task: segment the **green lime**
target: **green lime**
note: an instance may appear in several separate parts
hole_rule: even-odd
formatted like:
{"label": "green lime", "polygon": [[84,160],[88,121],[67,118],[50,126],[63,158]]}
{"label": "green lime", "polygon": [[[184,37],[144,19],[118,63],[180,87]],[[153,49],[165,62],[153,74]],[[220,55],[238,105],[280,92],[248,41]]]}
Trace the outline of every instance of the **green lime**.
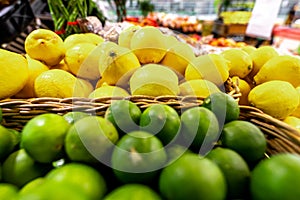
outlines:
{"label": "green lime", "polygon": [[68,200],[66,199],[75,200],[92,200],[81,191],[83,190],[78,190],[78,188],[73,186],[73,185],[62,183],[64,182],[51,181],[53,180],[48,180],[38,186],[33,190],[29,192],[23,193],[19,193],[17,200]]}
{"label": "green lime", "polygon": [[223,173],[225,177],[227,185],[227,199],[245,199],[249,194],[250,172],[248,165],[244,159],[236,152],[232,150],[227,148],[217,147],[208,153],[206,156],[208,158],[217,164]]}
{"label": "green lime", "polygon": [[161,197],[150,187],[146,185],[140,184],[135,184],[131,183],[133,184],[125,184],[119,187],[118,187],[106,195],[103,200],[161,200]]}
{"label": "green lime", "polygon": [[117,130],[110,121],[100,116],[89,116],[81,119],[75,122],[70,128],[67,133],[65,140],[65,148],[68,158],[73,161],[77,161],[91,163],[95,163],[100,161],[104,162],[108,162],[106,159],[107,155],[113,147],[118,140],[119,136]]}
{"label": "green lime", "polygon": [[0,126],[0,161],[1,161],[7,157],[13,150],[15,146],[15,137],[13,133],[8,129],[1,125]]}
{"label": "green lime", "polygon": [[139,122],[141,114],[141,111],[139,107],[134,103],[128,100],[115,100],[117,101],[112,101],[112,102],[108,108],[105,113],[105,118],[112,122],[117,129],[120,134],[122,135],[130,132],[135,130],[139,130]]}
{"label": "green lime", "polygon": [[36,178],[27,183],[20,189],[19,194],[22,195],[27,194],[25,193],[30,193],[32,192],[42,184],[44,183],[46,179],[44,178],[46,177],[39,177],[37,178]]}
{"label": "green lime", "polygon": [[142,113],[140,118],[140,122],[141,130],[146,131],[155,135],[161,140],[164,145],[168,144],[179,134],[180,124],[180,118],[176,110],[170,106],[163,104],[155,104],[146,108]]}
{"label": "green lime", "polygon": [[43,163],[50,163],[63,157],[64,153],[64,148],[63,148],[65,136],[70,126],[68,122],[60,115],[52,113],[46,113],[34,117],[34,118],[30,119],[24,127],[21,133],[22,134],[21,139],[21,145],[32,158],[37,161]]}
{"label": "green lime", "polygon": [[184,145],[191,145],[190,149],[195,150],[199,150],[200,154],[204,155],[213,148],[216,142],[219,138],[220,132],[219,128],[218,121],[214,113],[208,109],[204,107],[194,107],[186,110],[182,113],[181,118],[181,134],[186,144]]}
{"label": "green lime", "polygon": [[184,154],[184,155],[163,169],[160,175],[159,180],[159,190],[161,195],[166,199],[179,200],[183,200],[191,198],[194,199],[217,200],[225,199],[226,195],[226,182],[223,174],[220,168],[212,161],[207,158],[202,157],[197,154],[192,153]]}
{"label": "green lime", "polygon": [[52,169],[52,166],[49,164],[38,163],[28,155],[24,149],[20,149],[10,154],[7,158],[3,163],[2,169],[3,181],[9,183],[13,184],[19,187],[23,186],[30,181],[38,177],[44,176],[46,173]]}
{"label": "green lime", "polygon": [[211,110],[217,116],[219,123],[219,124],[222,128],[224,124],[231,121],[236,120],[239,118],[240,110],[238,102],[230,95],[226,93],[221,92],[219,93],[214,93],[210,94],[207,98],[204,99],[202,106],[207,108]]}
{"label": "green lime", "polygon": [[3,200],[12,200],[16,198],[19,190],[18,187],[12,184],[8,183],[0,183],[0,199]]}
{"label": "green lime", "polygon": [[262,131],[256,126],[250,122],[246,121],[239,120],[235,120],[225,124],[220,137],[221,145],[224,147],[230,148],[238,153],[246,160],[248,164],[250,163],[254,163],[263,158],[267,147],[266,139]]}
{"label": "green lime", "polygon": [[67,185],[71,185],[77,188],[77,190],[81,190],[86,196],[90,198],[90,200],[98,200],[102,198],[106,192],[107,189],[105,180],[102,176],[97,170],[90,166],[85,164],[77,163],[69,163],[60,167],[52,169],[46,176],[46,179],[49,180],[62,183]]}
{"label": "green lime", "polygon": [[84,112],[78,111],[71,111],[73,112],[69,112],[63,115],[64,119],[70,124],[72,124],[80,119],[85,117],[90,116],[89,114]]}
{"label": "green lime", "polygon": [[267,199],[278,200],[286,199],[291,200],[298,200],[300,196],[300,192],[299,188],[300,182],[300,157],[298,154],[284,153],[276,154],[267,159],[262,160],[261,162],[256,165],[252,172],[250,184],[252,199],[257,200],[263,200]]}
{"label": "green lime", "polygon": [[128,183],[136,182],[143,183],[150,183],[158,173],[159,169],[163,168],[167,160],[167,156],[162,144],[160,140],[155,136],[147,132],[141,131],[133,131],[123,136],[114,148],[111,161],[112,167],[115,175],[121,182]]}
{"label": "green lime", "polygon": [[170,163],[176,160],[184,154],[187,153],[192,153],[192,151],[190,150],[185,146],[178,144],[171,144],[173,145],[169,145],[165,147],[166,152],[168,157],[168,163]]}

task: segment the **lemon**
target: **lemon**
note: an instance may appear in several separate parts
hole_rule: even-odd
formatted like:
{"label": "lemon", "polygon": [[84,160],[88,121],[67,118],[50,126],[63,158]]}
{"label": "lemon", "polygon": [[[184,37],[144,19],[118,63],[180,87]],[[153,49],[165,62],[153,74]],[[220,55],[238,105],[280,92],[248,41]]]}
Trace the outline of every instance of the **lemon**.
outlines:
{"label": "lemon", "polygon": [[163,35],[163,33],[158,29],[154,27],[150,26],[145,26],[135,32],[131,38],[130,47],[138,58],[138,59],[142,64],[153,63],[158,63],[162,60],[166,53],[167,49]]}
{"label": "lemon", "polygon": [[101,36],[94,33],[75,33],[77,34],[72,34],[68,36],[64,39],[64,44],[66,49],[68,49],[77,44],[82,43],[91,43],[97,45],[101,44],[104,40]]}
{"label": "lemon", "polygon": [[27,54],[26,56],[28,63],[29,76],[27,81],[25,85],[22,90],[18,92],[15,96],[17,98],[31,98],[36,97],[34,90],[34,82],[37,76],[43,72],[49,70],[48,66],[47,66],[43,63],[37,60],[30,58]]}
{"label": "lemon", "polygon": [[32,58],[35,59],[45,62],[48,66],[52,66],[57,64],[64,58],[66,50],[63,41],[61,37],[54,32],[50,30],[46,29],[37,29],[29,33],[25,40],[24,45],[26,53]]}
{"label": "lemon", "polygon": [[151,96],[170,95],[176,95],[179,93],[178,78],[175,72],[169,68],[158,64],[147,64],[142,67],[136,70],[132,75],[129,82],[130,86],[130,91],[132,95],[147,95]]}
{"label": "lemon", "polygon": [[241,78],[243,78],[248,75],[251,71],[253,66],[252,61],[252,60],[249,54],[248,54],[244,51],[240,49],[234,48],[230,49],[228,49],[223,51],[221,54],[226,59],[231,62],[230,63],[229,76],[237,76]]}
{"label": "lemon", "polygon": [[62,69],[63,70],[71,73],[71,72],[68,66],[63,59],[59,64],[53,66],[52,65],[50,69]]}
{"label": "lemon", "polygon": [[75,45],[71,48],[66,51],[66,55],[65,56],[64,61],[67,65],[69,69],[75,76],[92,80],[98,79],[100,76],[98,65],[100,53],[96,47],[98,47],[94,44],[88,43],[80,43]]}
{"label": "lemon", "polygon": [[180,93],[180,95],[184,96],[189,95],[206,98],[208,96],[213,93],[217,92],[221,92],[221,91],[215,84],[210,81],[202,79],[193,79],[195,80],[190,80],[182,83],[179,85]]}
{"label": "lemon", "polygon": [[221,85],[228,79],[229,75],[229,61],[228,61],[222,56],[218,54],[205,54],[207,55],[202,55],[197,57],[189,64],[188,65],[185,72],[185,76],[186,80],[199,79],[205,79],[210,81],[214,83],[219,86],[220,85]]}
{"label": "lemon", "polygon": [[283,119],[295,111],[299,104],[299,96],[297,90],[289,82],[277,80],[273,80],[261,84],[253,88],[250,92],[248,96],[248,100],[251,105],[260,109],[267,114],[279,119]]}
{"label": "lemon", "polygon": [[178,41],[170,47],[167,52],[163,60],[159,63],[169,67],[170,67],[175,70],[182,75],[184,75],[186,67],[195,57],[195,55],[192,48],[186,43],[180,42]]}
{"label": "lemon", "polygon": [[251,56],[253,64],[253,68],[252,70],[249,74],[249,76],[251,79],[257,74],[260,69],[268,60],[274,56],[278,56],[279,55],[277,51],[276,51],[274,47],[270,46],[262,46],[258,48],[252,53],[250,53],[250,58]]}
{"label": "lemon", "polygon": [[0,49],[0,64],[1,68],[0,79],[0,99],[2,99],[13,96],[14,95],[20,91],[25,85],[27,81],[29,75],[28,64],[26,58],[20,54],[8,51],[9,50]]}
{"label": "lemon", "polygon": [[282,121],[284,122],[291,126],[295,128],[300,132],[300,118],[293,116],[288,116]]}
{"label": "lemon", "polygon": [[249,83],[243,79],[242,79],[237,76],[233,76],[232,79],[232,80],[238,87],[240,91],[241,95],[238,102],[241,105],[246,105],[250,104],[248,102],[248,95],[251,89],[251,87]]}
{"label": "lemon", "polygon": [[262,67],[254,77],[254,80],[256,84],[260,84],[267,81],[274,80],[280,80],[289,82],[295,87],[300,86],[300,59],[297,57],[289,55],[278,55],[280,56],[275,56],[268,60]]}
{"label": "lemon", "polygon": [[134,33],[142,27],[135,25],[134,25],[132,26],[131,26],[122,30],[120,34],[119,35],[118,40],[118,44],[123,47],[129,48],[130,50],[130,47],[131,39]]}
{"label": "lemon", "polygon": [[88,82],[78,79],[70,73],[67,72],[63,70],[57,69],[52,69],[54,70],[49,70],[42,73],[35,79],[34,85],[34,89],[37,97],[47,97],[64,98],[76,96],[77,97],[87,97],[87,93],[88,94],[92,91],[91,88],[92,86],[88,84]]}
{"label": "lemon", "polygon": [[101,79],[109,84],[114,84],[122,85],[126,83],[128,81],[129,77],[133,72],[135,70],[140,67],[140,64],[138,59],[134,53],[129,49],[124,47],[122,47],[112,42],[105,42],[99,46],[99,50],[101,54],[99,58],[99,65],[98,65],[101,76],[102,76]]}
{"label": "lemon", "polygon": [[240,48],[240,49],[244,51],[249,54],[254,53],[252,52],[256,51],[256,47],[249,45],[247,45]]}
{"label": "lemon", "polygon": [[165,40],[166,46],[169,50],[173,45],[176,45],[179,41],[175,36],[171,35],[164,34],[164,36],[163,34]]}
{"label": "lemon", "polygon": [[108,97],[126,97],[130,96],[128,92],[124,89],[120,87],[116,86],[109,85],[105,83],[103,83],[102,86],[99,87],[94,90],[90,93],[88,97],[91,98]]}
{"label": "lemon", "polygon": [[299,86],[297,87],[296,88],[296,89],[298,93],[299,100],[299,104],[295,111],[290,115],[297,117],[300,117],[300,86]]}

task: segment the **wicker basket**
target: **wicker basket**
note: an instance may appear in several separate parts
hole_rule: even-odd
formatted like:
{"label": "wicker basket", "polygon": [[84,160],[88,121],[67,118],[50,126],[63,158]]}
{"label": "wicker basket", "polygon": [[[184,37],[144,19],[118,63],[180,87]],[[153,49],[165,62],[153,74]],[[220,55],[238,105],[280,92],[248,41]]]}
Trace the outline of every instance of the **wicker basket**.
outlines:
{"label": "wicker basket", "polygon": [[[7,99],[0,101],[0,106],[2,109],[3,115],[3,119],[2,123],[5,127],[17,130],[21,130],[28,121],[35,116],[45,113],[51,113],[64,114],[71,111],[81,111],[104,117],[105,112],[113,100],[124,99],[123,97],[104,97],[91,99],[87,98],[79,98],[73,97],[71,98],[43,98],[21,99]],[[260,128],[266,136],[268,143],[267,156],[273,154],[283,152],[290,152],[300,154],[300,133],[294,128],[272,117],[253,107],[247,106],[240,106],[240,119],[252,122]],[[124,98],[133,102],[141,108],[142,110],[154,104],[165,104],[171,106],[179,113],[188,108],[202,105],[204,98],[191,96],[161,96],[157,97],[145,96],[131,96]],[[233,96],[237,102],[241,94],[237,85],[229,79],[225,84],[226,93],[227,93]]]}

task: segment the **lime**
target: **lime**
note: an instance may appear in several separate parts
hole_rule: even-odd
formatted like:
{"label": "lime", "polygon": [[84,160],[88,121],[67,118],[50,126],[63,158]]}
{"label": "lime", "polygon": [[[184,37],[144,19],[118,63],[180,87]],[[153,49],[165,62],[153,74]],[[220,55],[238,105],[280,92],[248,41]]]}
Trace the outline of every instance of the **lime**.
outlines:
{"label": "lime", "polygon": [[63,115],[64,119],[70,124],[72,124],[80,119],[85,117],[90,116],[89,114],[84,112],[78,111],[71,111],[73,112],[69,112]]}
{"label": "lime", "polygon": [[202,106],[207,108],[211,110],[217,117],[219,122],[219,125],[223,127],[224,123],[226,123],[233,120],[237,120],[239,118],[240,110],[238,102],[230,95],[222,92],[223,93],[214,93],[210,94],[207,98],[204,99]]}
{"label": "lime", "polygon": [[63,147],[65,136],[70,125],[63,117],[57,114],[51,113],[46,113],[37,116],[29,120],[22,130],[21,143],[22,146],[31,157],[35,160],[39,162],[46,163],[50,163],[61,158],[62,158],[64,151]]}
{"label": "lime", "polygon": [[248,192],[250,180],[250,170],[245,160],[236,152],[232,150],[227,148],[217,147],[208,153],[206,156],[208,158],[217,164],[223,173],[225,177],[227,185],[227,199],[243,199],[249,195],[249,190]]}
{"label": "lime", "polygon": [[111,162],[113,170],[115,175],[121,182],[126,183],[138,182],[141,183],[150,183],[158,173],[159,169],[163,168],[167,160],[167,156],[162,144],[160,140],[155,136],[147,132],[143,131],[133,131],[123,136],[117,144],[113,151]]}
{"label": "lime", "polygon": [[153,189],[146,185],[140,184],[125,184],[119,187],[118,187],[109,193],[104,197],[104,200],[143,200],[161,200],[161,198]]}
{"label": "lime", "polygon": [[252,198],[256,200],[262,200],[266,199],[279,200],[285,199],[292,200],[298,200],[300,196],[300,192],[299,188],[300,182],[300,156],[296,154],[286,153],[280,153],[272,156],[268,159],[263,160],[255,166],[252,172],[250,184]]}
{"label": "lime", "polygon": [[221,135],[220,141],[222,146],[232,149],[238,153],[246,160],[248,164],[252,162],[256,162],[264,157],[264,155],[267,146],[266,139],[262,131],[256,126],[250,122],[246,121],[239,120],[235,120],[225,124],[223,129]]}
{"label": "lime", "polygon": [[13,184],[19,187],[21,187],[30,181],[38,177],[44,176],[52,167],[50,164],[47,164],[39,163],[34,160],[28,155],[24,149],[20,149],[10,154],[7,158],[3,163],[2,169],[3,181],[9,183]]}
{"label": "lime", "polygon": [[75,122],[70,128],[67,133],[65,140],[65,150],[69,159],[73,161],[78,161],[91,163],[100,162],[98,161],[106,162],[105,158],[114,145],[117,141],[119,137],[118,133],[116,129],[110,121],[100,116],[89,116],[81,119]]}
{"label": "lime", "polygon": [[8,129],[1,125],[0,126],[0,161],[1,161],[7,157],[13,150],[15,145],[14,138],[15,138],[13,133],[8,130]]}
{"label": "lime", "polygon": [[169,145],[166,147],[165,148],[167,155],[168,159],[168,163],[170,163],[176,160],[184,154],[187,153],[191,153],[193,152],[186,147],[182,145],[178,144],[171,144],[173,145]]}
{"label": "lime", "polygon": [[37,178],[36,178],[27,183],[19,190],[19,194],[23,194],[22,195],[27,193],[31,193],[32,192],[42,184],[44,183],[46,179],[44,178],[46,177],[39,177]]}
{"label": "lime", "polygon": [[135,130],[139,130],[139,126],[138,126],[141,114],[141,111],[139,107],[134,103],[128,100],[117,100],[112,102],[108,108],[105,113],[105,118],[112,122],[115,127],[117,128],[118,132],[122,135]]}
{"label": "lime", "polygon": [[193,199],[218,200],[225,199],[226,195],[226,182],[223,174],[219,167],[212,161],[207,158],[205,158],[193,153],[185,154],[177,160],[163,169],[160,175],[159,180],[159,190],[162,195],[165,199],[180,200],[184,200],[192,196],[192,200]]}
{"label": "lime", "polygon": [[33,190],[27,193],[19,193],[17,200],[64,200],[68,199],[73,200],[92,200],[87,196],[80,190],[72,185],[63,183],[64,182],[60,182],[49,180],[47,180],[42,184],[38,186]]}
{"label": "lime", "polygon": [[0,183],[0,199],[5,200],[11,200],[15,198],[16,198],[17,195],[19,190],[18,187],[12,184],[8,183]]}
{"label": "lime", "polygon": [[181,118],[181,134],[185,142],[185,145],[191,145],[192,150],[200,150],[200,154],[205,154],[212,149],[215,143],[219,138],[220,132],[219,128],[218,121],[214,113],[208,109],[204,107],[194,107],[186,110],[182,113]]}
{"label": "lime", "polygon": [[77,190],[81,190],[84,194],[92,200],[97,200],[102,198],[106,192],[107,189],[105,180],[102,176],[97,170],[90,166],[85,164],[77,163],[69,163],[57,168],[55,168],[52,170],[46,175],[46,179],[49,180],[49,179],[66,185],[71,185],[77,188]]}
{"label": "lime", "polygon": [[164,145],[165,145],[171,142],[176,137],[179,132],[180,126],[180,118],[176,110],[170,106],[163,104],[155,104],[146,108],[142,113],[140,118],[140,122],[141,130],[151,133],[155,135],[161,140]]}

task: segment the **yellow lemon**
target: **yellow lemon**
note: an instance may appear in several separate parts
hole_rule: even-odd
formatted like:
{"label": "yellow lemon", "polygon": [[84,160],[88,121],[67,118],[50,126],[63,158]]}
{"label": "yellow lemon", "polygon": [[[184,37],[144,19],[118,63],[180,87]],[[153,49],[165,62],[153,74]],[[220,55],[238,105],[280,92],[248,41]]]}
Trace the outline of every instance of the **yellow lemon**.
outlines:
{"label": "yellow lemon", "polygon": [[300,118],[293,116],[288,116],[282,121],[284,122],[295,128],[300,132]]}
{"label": "yellow lemon", "polygon": [[234,48],[231,49],[228,49],[223,51],[221,54],[226,59],[231,62],[230,63],[229,76],[237,76],[241,78],[243,78],[248,75],[251,71],[253,66],[251,57],[244,51],[240,49]]}
{"label": "yellow lemon", "polygon": [[90,93],[94,90],[94,87],[89,80],[78,78],[77,79],[77,80],[75,84],[76,84],[75,88],[79,87],[74,92],[74,96],[87,97],[88,97]]}
{"label": "yellow lemon", "polygon": [[194,96],[206,98],[207,97],[211,94],[217,92],[221,92],[219,88],[213,83],[210,81],[202,79],[193,79],[195,80],[190,80],[182,83],[179,85],[180,93],[180,95],[185,96]]}
{"label": "yellow lemon", "polygon": [[221,85],[228,79],[229,75],[229,61],[228,61],[222,56],[218,54],[205,54],[207,55],[202,55],[197,57],[189,64],[188,65],[185,72],[185,76],[186,80],[201,79],[209,80],[219,86]]}
{"label": "yellow lemon", "polygon": [[252,53],[250,53],[250,58],[251,56],[253,64],[253,68],[252,70],[249,74],[250,79],[254,79],[253,78],[258,72],[263,65],[271,58],[279,55],[277,51],[276,51],[274,47],[270,46],[262,46],[258,48]]}
{"label": "yellow lemon", "polygon": [[184,76],[185,70],[187,66],[195,57],[195,55],[193,49],[186,43],[180,42],[178,41],[169,48],[165,56],[161,62],[159,63],[169,67],[170,67],[183,76]]}
{"label": "yellow lemon", "polygon": [[24,44],[26,53],[32,58],[38,60],[45,62],[48,66],[52,66],[57,64],[64,58],[66,50],[64,43],[61,37],[54,32],[50,30],[46,29],[37,29],[29,33],[25,40]]}
{"label": "yellow lemon", "polygon": [[105,83],[104,83],[99,87],[97,88],[89,94],[89,98],[107,97],[126,97],[130,96],[128,92],[124,89],[120,87],[116,86],[109,85]]}
{"label": "yellow lemon", "polygon": [[147,64],[142,67],[136,70],[132,75],[129,81],[130,89],[132,95],[147,95],[151,96],[172,95],[176,95],[179,93],[178,78],[175,72],[169,68],[162,65],[156,64]]}
{"label": "yellow lemon", "polygon": [[255,84],[260,84],[267,81],[274,80],[281,80],[289,82],[295,87],[300,86],[300,59],[297,57],[289,55],[283,55],[279,56],[275,56],[268,60],[262,67],[254,77]]}
{"label": "yellow lemon", "polygon": [[72,47],[77,44],[82,43],[91,43],[95,45],[101,44],[104,40],[101,36],[94,33],[75,33],[77,34],[72,34],[68,36],[64,39],[64,44],[66,49],[68,49]]}
{"label": "yellow lemon", "polygon": [[66,53],[64,61],[67,65],[69,69],[74,75],[78,77],[87,79],[92,80],[98,79],[100,76],[98,65],[99,60],[100,52],[96,47],[98,47],[94,44],[88,43],[80,43],[75,45],[66,51]]}
{"label": "yellow lemon", "polygon": [[86,93],[89,93],[90,90],[86,92],[87,88],[89,89],[89,87],[86,87],[82,85],[88,83],[82,83],[79,78],[79,80],[73,75],[63,70],[57,69],[52,69],[54,70],[49,70],[42,73],[35,79],[34,87],[35,91],[37,97],[52,97],[57,98],[80,97],[86,97]]}
{"label": "yellow lemon", "polygon": [[63,60],[58,64],[53,66],[49,69],[60,69],[71,73],[71,72],[67,64],[66,64],[64,60]]}
{"label": "yellow lemon", "polygon": [[28,64],[26,58],[20,54],[8,51],[9,50],[0,49],[0,86],[1,84],[0,91],[0,99],[2,99],[10,97],[14,95],[20,91],[25,85],[27,81],[29,75]]}
{"label": "yellow lemon", "polygon": [[173,45],[177,44],[177,42],[180,42],[175,36],[171,35],[164,35],[166,34],[163,35],[167,49],[171,48]]}
{"label": "yellow lemon", "polygon": [[261,84],[253,88],[249,93],[248,98],[249,104],[260,109],[267,114],[275,118],[279,119],[283,119],[295,111],[299,104],[299,98],[297,90],[289,82],[277,80],[273,80]]}
{"label": "yellow lemon", "polygon": [[249,54],[254,53],[252,52],[256,51],[256,47],[249,45],[244,46],[239,48]]}
{"label": "yellow lemon", "polygon": [[145,26],[147,27],[143,27],[135,32],[132,37],[131,40],[130,46],[133,51],[138,58],[138,59],[142,64],[153,63],[158,63],[162,60],[166,53],[167,49],[164,38],[163,33],[158,29],[154,27],[150,26]]}
{"label": "yellow lemon", "polygon": [[241,95],[241,97],[239,99],[239,104],[242,105],[247,105],[249,104],[248,99],[248,95],[251,89],[251,87],[249,83],[243,79],[242,79],[237,76],[233,76],[232,79],[232,80],[238,87],[240,91]]}
{"label": "yellow lemon", "polygon": [[300,86],[299,86],[297,87],[296,88],[296,89],[298,93],[299,100],[299,104],[295,111],[290,115],[300,118]]}
{"label": "yellow lemon", "polygon": [[136,69],[140,67],[140,64],[138,59],[134,53],[129,49],[108,41],[101,44],[98,48],[101,53],[100,57],[99,58],[99,70],[101,75],[101,79],[111,85],[122,85],[128,81],[129,77]]}
{"label": "yellow lemon", "polygon": [[130,50],[130,47],[131,39],[134,33],[142,27],[135,25],[134,25],[132,26],[131,26],[121,31],[121,33],[119,35],[118,40],[118,44],[123,47],[129,48]]}
{"label": "yellow lemon", "polygon": [[29,76],[27,81],[25,85],[20,92],[19,92],[13,97],[20,98],[31,98],[36,97],[34,90],[34,82],[37,76],[41,74],[43,72],[49,70],[48,66],[47,66],[43,63],[37,60],[31,58],[27,55],[26,54],[27,62],[28,62]]}

